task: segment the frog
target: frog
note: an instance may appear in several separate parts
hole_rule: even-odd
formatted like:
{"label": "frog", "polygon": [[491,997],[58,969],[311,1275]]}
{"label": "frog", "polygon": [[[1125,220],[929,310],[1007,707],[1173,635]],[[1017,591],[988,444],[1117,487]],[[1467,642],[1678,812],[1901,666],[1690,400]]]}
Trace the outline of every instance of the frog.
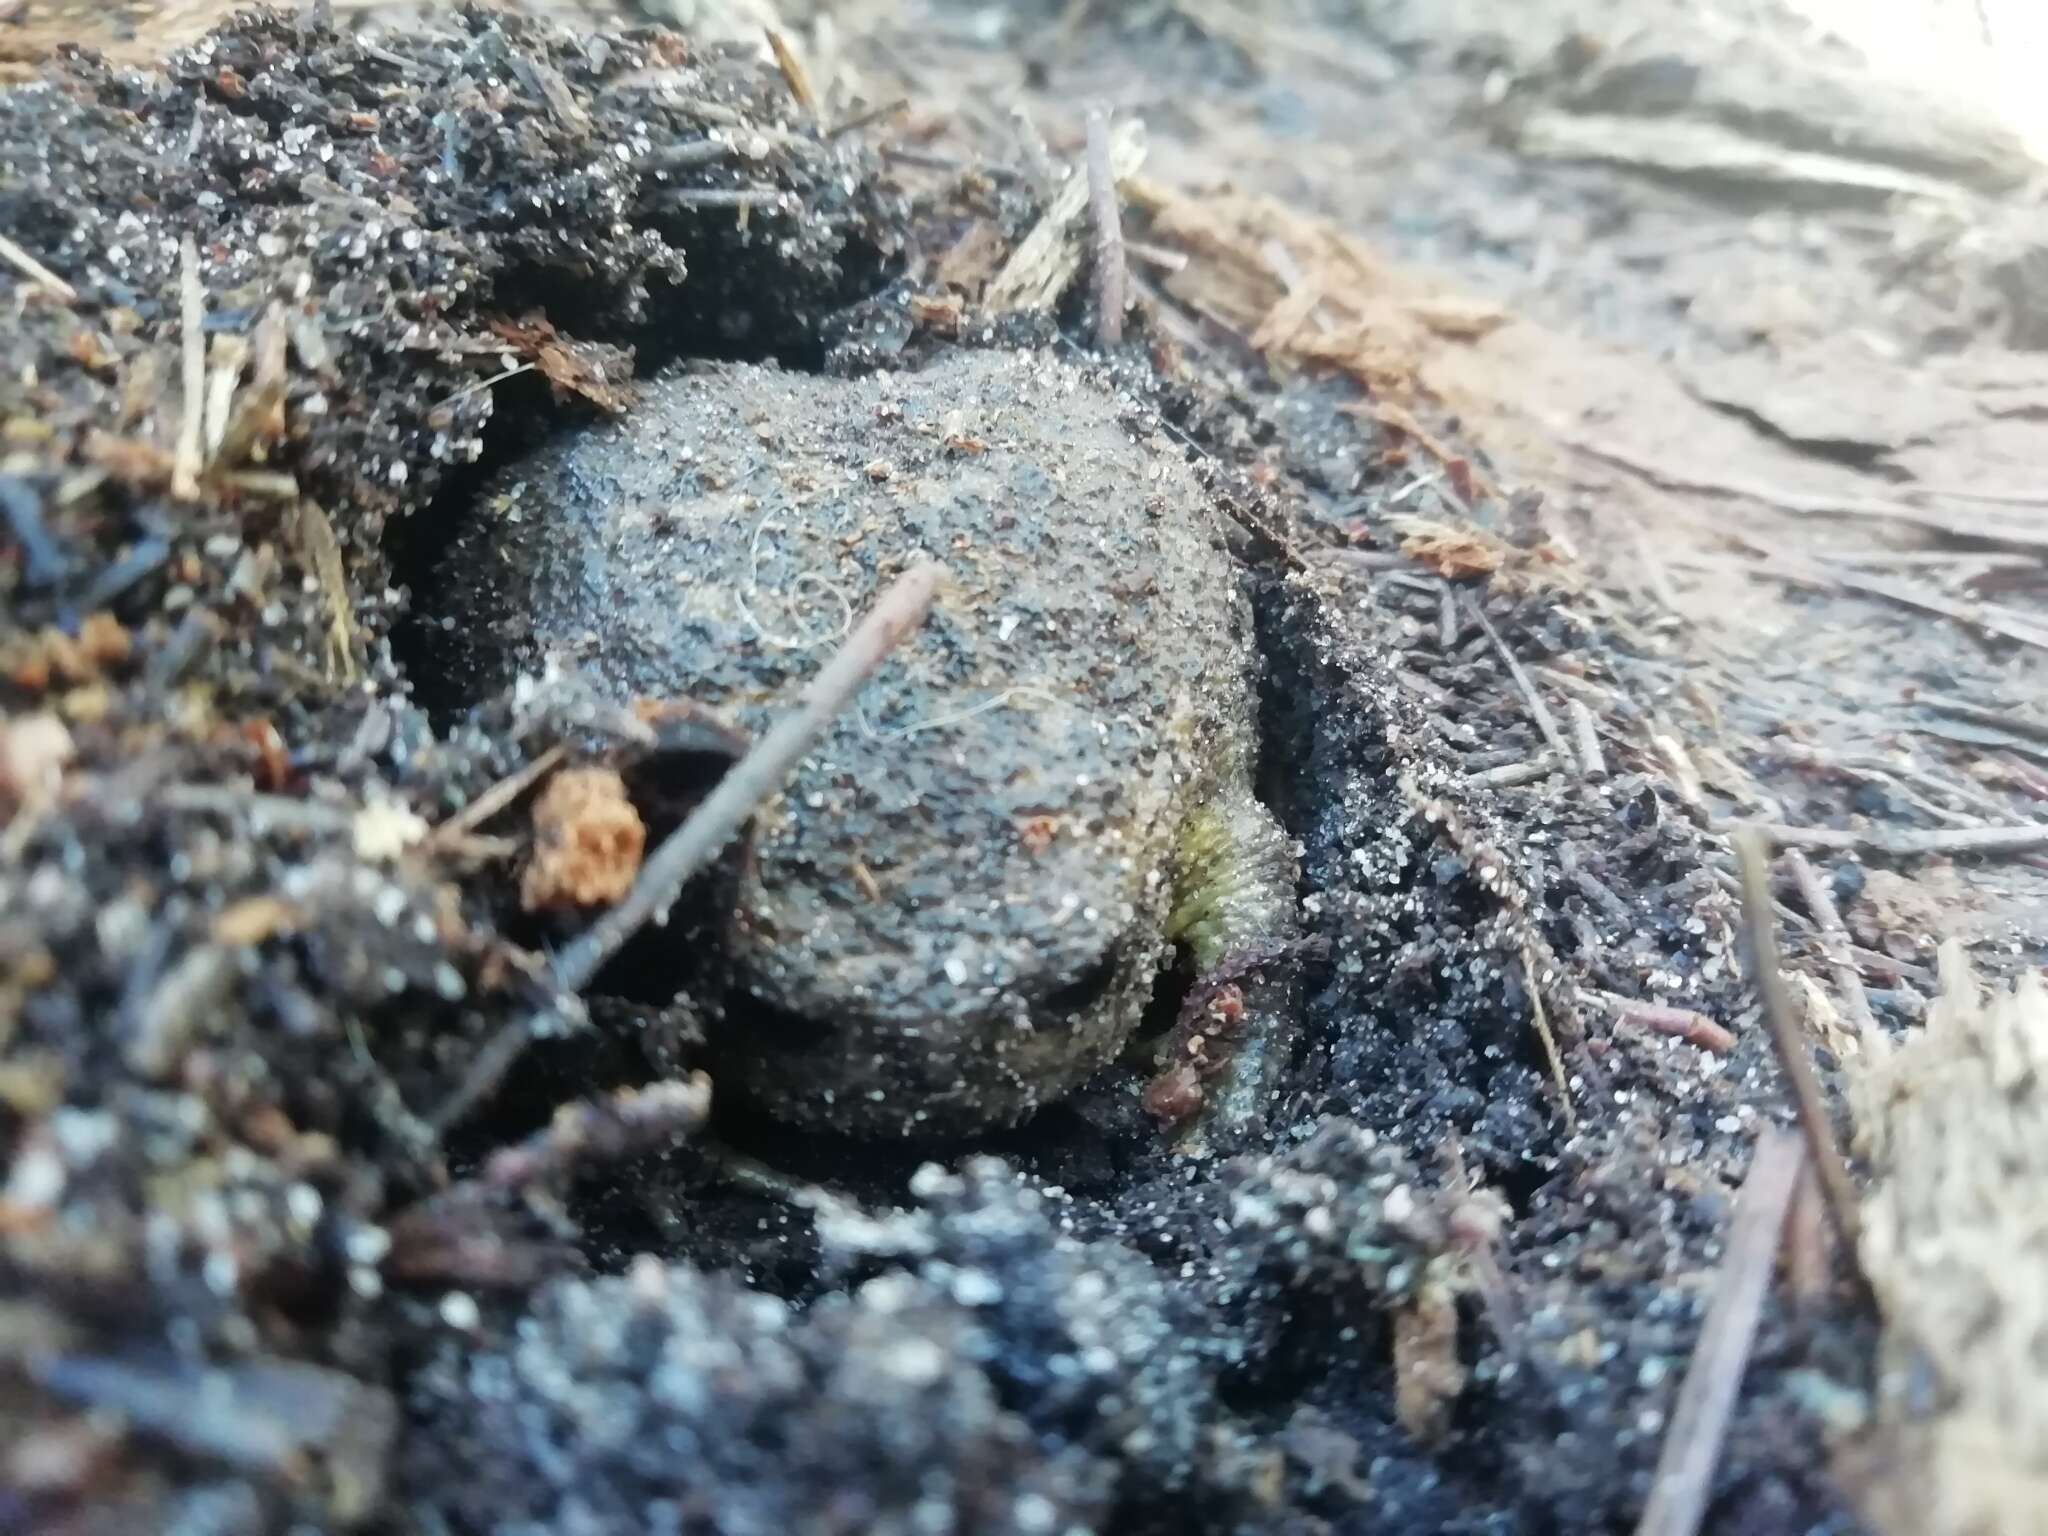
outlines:
{"label": "frog", "polygon": [[1225,518],[1165,431],[1074,364],[1049,354],[956,347],[918,367],[845,378],[757,363],[684,364],[650,379],[626,414],[553,438],[500,472],[443,558],[446,622],[470,637],[478,677],[576,669],[616,702],[685,700],[753,733],[783,714],[872,598],[912,563],[936,558],[947,573],[921,631],[891,656],[773,798],[758,809],[720,947],[728,1003],[707,1047],[715,1082],[784,1123],[854,1137],[956,1137],[1016,1125],[1129,1055],[1176,955],[1197,977],[1180,1019],[1157,1046],[1143,1103],[1187,1151],[1242,1144],[1267,1118],[1295,1027],[1288,953],[1299,930],[1295,845],[1257,794],[1258,663],[1249,593]]}

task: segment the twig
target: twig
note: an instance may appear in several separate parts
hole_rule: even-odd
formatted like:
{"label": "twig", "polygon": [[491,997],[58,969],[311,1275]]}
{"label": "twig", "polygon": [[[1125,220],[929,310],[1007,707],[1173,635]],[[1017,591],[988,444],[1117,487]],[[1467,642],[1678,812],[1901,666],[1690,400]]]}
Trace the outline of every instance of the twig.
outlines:
{"label": "twig", "polygon": [[1517,787],[1546,777],[1553,769],[1548,761],[1534,759],[1484,770],[1471,775],[1471,782],[1495,788]]}
{"label": "twig", "polygon": [[911,104],[909,98],[902,97],[870,109],[846,119],[824,132],[823,139],[832,140],[908,110]]}
{"label": "twig", "polygon": [[1727,1055],[1736,1047],[1736,1037],[1722,1025],[1694,1010],[1636,1001],[1607,994],[1609,1002],[1616,1008],[1617,1022],[1636,1025],[1663,1034],[1675,1037],[1716,1055]]}
{"label": "twig", "polygon": [[1972,827],[1917,830],[1862,829],[1858,830],[1764,824],[1758,828],[1780,846],[1869,852],[1892,857],[1910,857],[1934,854],[1990,854],[2017,853],[2048,847],[2048,822],[1998,827]]}
{"label": "twig", "polygon": [[[1019,243],[984,292],[985,308],[998,314],[1054,307],[1080,270],[1081,254],[1070,234],[1089,207],[1091,177],[1070,176],[1053,191],[1038,222]],[[1109,134],[1108,154],[1111,184],[1134,175],[1144,159],[1144,139],[1138,123],[1126,121]]]}
{"label": "twig", "polygon": [[1739,1194],[1716,1290],[1667,1424],[1656,1472],[1635,1536],[1691,1536],[1699,1529],[1761,1315],[1786,1214],[1799,1181],[1802,1161],[1800,1143],[1788,1133],[1769,1126],[1757,1142],[1750,1169]]}
{"label": "twig", "polygon": [[1090,207],[1095,236],[1094,271],[1097,305],[1097,341],[1100,348],[1109,351],[1122,343],[1127,290],[1126,263],[1116,185],[1110,158],[1108,110],[1094,107],[1086,116],[1086,153]]}
{"label": "twig", "polygon": [[2036,720],[2016,710],[1991,710],[1938,698],[1922,699],[1921,703],[1941,715],[2048,743],[2048,720]]}
{"label": "twig", "polygon": [[554,769],[567,755],[567,746],[557,743],[525,766],[503,778],[433,830],[428,839],[429,846],[442,846],[466,836],[508,806],[529,788]]}
{"label": "twig", "polygon": [[815,122],[821,119],[818,100],[807,70],[782,32],[774,26],[764,27],[765,36],[776,62],[794,98],[806,114]]}
{"label": "twig", "polygon": [[1907,503],[1880,498],[1849,498],[1805,494],[1758,482],[1715,479],[1682,472],[1585,437],[1557,423],[1557,436],[1569,447],[1670,490],[1748,499],[1797,516],[1834,516],[1895,521],[1966,540],[2048,551],[2048,530],[2015,520],[1986,523],[1979,519],[1954,518]]}
{"label": "twig", "polygon": [[765,204],[783,202],[784,194],[774,187],[757,186],[730,189],[712,188],[678,189],[656,193],[649,201],[665,208],[708,209],[748,209]]}
{"label": "twig", "polygon": [[1522,952],[1525,982],[1529,995],[1532,1011],[1532,1021],[1552,1076],[1568,1134],[1577,1134],[1577,1117],[1558,1045],[1542,1002],[1540,977],[1531,949],[1525,945]]}
{"label": "twig", "polygon": [[78,299],[77,289],[49,269],[13,240],[0,234],[0,257],[19,271],[29,280],[46,290],[65,303],[73,303]]}
{"label": "twig", "polygon": [[172,491],[181,500],[197,497],[199,476],[203,466],[204,398],[206,369],[203,332],[204,296],[196,244],[189,234],[182,240],[180,255],[182,378],[182,419],[173,462]]}
{"label": "twig", "polygon": [[1395,669],[1394,677],[1402,686],[1438,708],[1447,711],[1455,707],[1458,701],[1455,695],[1411,669]]}
{"label": "twig", "polygon": [[1476,600],[1467,594],[1467,607],[1502,659],[1526,701],[1540,733],[1556,758],[1562,762],[1570,761],[1572,754],[1547,706],[1542,700],[1527,672],[1506,645]]}
{"label": "twig", "polygon": [[880,152],[885,160],[918,168],[963,176],[971,174],[997,181],[1019,182],[1029,179],[1026,173],[1006,164],[972,160],[912,146],[898,144],[882,146]]}
{"label": "twig", "polygon": [[667,911],[691,876],[724,849],[758,804],[777,788],[866,679],[923,618],[937,590],[943,567],[928,561],[905,573],[887,590],[809,685],[800,703],[755,744],[647,861],[629,894],[557,957],[553,969],[556,985],[564,992],[578,992],[644,924]]}
{"label": "twig", "polygon": [[446,408],[478,392],[490,389],[499,383],[533,370],[538,365],[528,360],[461,387],[438,402],[436,409]]}
{"label": "twig", "polygon": [[1185,252],[1126,238],[1125,245],[1127,256],[1171,274],[1176,274],[1185,270],[1190,265],[1190,258]]}
{"label": "twig", "polygon": [[1593,779],[1605,778],[1607,767],[1597,733],[1597,724],[1589,707],[1577,698],[1567,699],[1567,708],[1573,719],[1576,742],[1586,777]]}
{"label": "twig", "polygon": [[436,1139],[467,1117],[493,1091],[540,1031],[536,1019],[521,1015],[502,1024],[469,1059],[459,1083],[425,1121]]}
{"label": "twig", "polygon": [[1833,970],[1853,1025],[1865,1042],[1875,1039],[1877,1026],[1860,973],[1850,952],[1850,937],[1828,889],[1803,853],[1796,848],[1788,848],[1784,858],[1819,932],[1822,950]]}
{"label": "twig", "polygon": [[1732,838],[1742,874],[1743,909],[1760,991],[1775,1050],[1793,1096],[1798,1117],[1826,1197],[1831,1218],[1853,1265],[1857,1260],[1860,1219],[1853,1185],[1838,1147],[1795,1009],[1780,967],[1769,880],[1768,847],[1762,830],[1745,826]]}

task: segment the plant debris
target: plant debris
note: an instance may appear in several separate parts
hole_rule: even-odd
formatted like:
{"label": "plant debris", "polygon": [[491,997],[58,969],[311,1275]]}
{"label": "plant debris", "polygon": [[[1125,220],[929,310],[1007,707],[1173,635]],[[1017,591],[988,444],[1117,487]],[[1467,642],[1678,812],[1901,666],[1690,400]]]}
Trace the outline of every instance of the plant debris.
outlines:
{"label": "plant debris", "polygon": [[[239,16],[150,72],[67,52],[0,96],[0,285],[0,660],[0,1522],[34,1529],[1042,1531],[1540,1531],[1626,1528],[1653,1498],[1686,1360],[1715,1357],[1714,1289],[1753,1146],[1793,1120],[1741,942],[1730,806],[1791,826],[1732,752],[1681,731],[1661,629],[1577,577],[1564,514],[1517,494],[1438,397],[1432,365],[1513,331],[1507,308],[1407,274],[1340,224],[1259,196],[1140,180],[1138,124],[1123,118],[1062,181],[1034,128],[936,104],[846,112],[828,53],[791,28],[731,49],[700,33],[549,24],[481,12],[343,36],[319,12]],[[697,1075],[709,1026],[795,1027],[674,976],[678,959],[715,983],[745,819],[804,740],[744,744],[674,699],[640,712],[597,698],[571,665],[470,700],[418,590],[452,533],[517,510],[478,492],[536,438],[625,410],[662,369],[701,357],[901,378],[953,345],[1084,348],[1130,425],[1184,445],[1248,566],[1263,675],[1261,792],[1301,847],[1303,1046],[1278,1075],[1276,1132],[1245,1156],[1182,1159],[1144,1111],[1145,1061],[1124,1059],[1012,1132],[905,1149],[800,1133],[748,1117]],[[1849,1530],[1816,1401],[1876,1414],[1931,1499],[1961,1498],[1950,1452],[1982,1441],[2031,1476],[2024,1417],[1998,1426],[2000,1362],[1966,1355],[1899,1234],[1925,1213],[1909,1110],[1954,1106],[1886,1077],[1863,1251],[1901,1360],[1954,1345],[1940,1412],[1869,1378],[1870,1322],[1820,1278],[1771,1296],[1745,1242],[1747,1368],[1693,1506],[1745,1533]],[[1783,928],[1787,966],[1873,980],[1859,1041],[1900,1026],[1929,973],[1843,859],[1756,915]],[[1115,23],[1319,80],[1313,33],[1202,0]],[[1882,816],[1812,830],[1845,852],[2026,852],[2009,826],[1903,826]],[[1846,1073],[1818,1008],[1801,1024],[1825,1114]],[[1043,19],[1061,68],[1096,45],[1082,5]],[[1965,1096],[2024,1097],[1985,1066],[2025,1053],[1967,1049]],[[1958,1237],[1980,1275],[2027,1234]],[[913,495],[904,466],[868,456],[862,486]],[[887,118],[908,142],[872,156],[852,128]],[[934,448],[970,460],[990,449],[964,420]],[[1940,593],[2010,632],[2024,617]]]}

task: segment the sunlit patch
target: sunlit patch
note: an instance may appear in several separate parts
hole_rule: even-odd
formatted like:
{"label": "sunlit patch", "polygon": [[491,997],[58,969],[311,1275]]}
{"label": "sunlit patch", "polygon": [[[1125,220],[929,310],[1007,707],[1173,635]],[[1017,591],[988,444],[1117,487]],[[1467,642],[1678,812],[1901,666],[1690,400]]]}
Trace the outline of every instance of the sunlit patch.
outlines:
{"label": "sunlit patch", "polygon": [[1875,5],[1868,0],[1792,0],[1794,8],[1862,53],[1876,72],[1915,83],[1954,100],[1983,104],[2026,142],[2035,157],[2048,161],[2048,99],[2038,90],[2039,61],[2048,54],[2048,9],[2035,0],[1901,0]]}

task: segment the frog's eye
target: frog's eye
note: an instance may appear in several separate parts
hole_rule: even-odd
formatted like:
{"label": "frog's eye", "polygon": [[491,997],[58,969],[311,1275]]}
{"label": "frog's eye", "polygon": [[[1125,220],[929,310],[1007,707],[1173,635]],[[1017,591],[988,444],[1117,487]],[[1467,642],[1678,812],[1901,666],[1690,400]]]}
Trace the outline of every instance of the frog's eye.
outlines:
{"label": "frog's eye", "polygon": [[1111,949],[1089,965],[1076,977],[1048,994],[1042,1001],[1042,1009],[1048,1015],[1063,1019],[1078,1019],[1092,1010],[1116,982],[1122,967],[1122,955],[1118,949]]}

